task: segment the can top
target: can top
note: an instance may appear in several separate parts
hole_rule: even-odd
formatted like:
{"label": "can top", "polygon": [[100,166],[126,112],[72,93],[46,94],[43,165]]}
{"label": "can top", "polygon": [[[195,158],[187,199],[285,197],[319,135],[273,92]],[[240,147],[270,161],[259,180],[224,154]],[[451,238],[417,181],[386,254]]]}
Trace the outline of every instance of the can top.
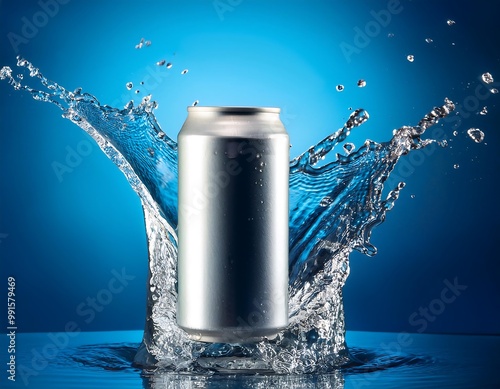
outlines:
{"label": "can top", "polygon": [[280,108],[274,107],[255,107],[233,106],[190,106],[186,108],[188,112],[212,112],[217,113],[240,114],[267,113],[280,113]]}

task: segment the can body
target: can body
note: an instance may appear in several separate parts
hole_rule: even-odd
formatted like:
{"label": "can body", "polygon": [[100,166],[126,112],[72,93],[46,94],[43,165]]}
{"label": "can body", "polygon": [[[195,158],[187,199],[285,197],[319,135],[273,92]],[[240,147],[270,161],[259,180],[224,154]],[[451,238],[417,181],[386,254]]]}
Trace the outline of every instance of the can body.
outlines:
{"label": "can body", "polygon": [[288,218],[289,138],[279,118],[279,108],[212,107],[189,107],[187,119],[178,136],[179,175],[178,262],[178,290],[177,323],[192,339],[210,342],[237,342],[254,341],[275,335],[288,324]]}

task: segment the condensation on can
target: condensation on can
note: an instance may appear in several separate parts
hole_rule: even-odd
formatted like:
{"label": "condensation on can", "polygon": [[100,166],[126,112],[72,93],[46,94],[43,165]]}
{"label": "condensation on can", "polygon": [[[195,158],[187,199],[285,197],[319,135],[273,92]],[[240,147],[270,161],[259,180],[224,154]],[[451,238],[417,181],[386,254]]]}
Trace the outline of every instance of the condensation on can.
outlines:
{"label": "condensation on can", "polygon": [[288,197],[289,175],[289,138],[279,118],[280,108],[229,107],[197,107],[188,107],[188,116],[178,136],[179,175],[178,270],[178,291],[177,324],[194,339],[207,342],[249,342],[273,337],[288,325]]}

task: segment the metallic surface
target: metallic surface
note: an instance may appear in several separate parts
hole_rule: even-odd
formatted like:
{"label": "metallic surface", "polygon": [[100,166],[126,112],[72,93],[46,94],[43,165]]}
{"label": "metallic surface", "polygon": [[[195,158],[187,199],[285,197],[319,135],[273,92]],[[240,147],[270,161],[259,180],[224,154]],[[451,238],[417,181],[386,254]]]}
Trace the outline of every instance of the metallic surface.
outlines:
{"label": "metallic surface", "polygon": [[189,107],[187,119],[178,135],[178,153],[179,157],[178,290],[177,323],[195,340],[211,342],[249,342],[275,335],[288,324],[288,226],[289,138],[279,118],[279,108],[211,107]]}

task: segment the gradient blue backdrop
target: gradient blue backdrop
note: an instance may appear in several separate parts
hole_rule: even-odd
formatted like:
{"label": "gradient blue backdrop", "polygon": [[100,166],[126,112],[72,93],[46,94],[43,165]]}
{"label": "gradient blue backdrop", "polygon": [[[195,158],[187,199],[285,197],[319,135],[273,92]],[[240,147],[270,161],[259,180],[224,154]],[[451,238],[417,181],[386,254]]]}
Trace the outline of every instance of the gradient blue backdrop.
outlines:
{"label": "gradient blue backdrop", "polygon": [[[420,327],[411,324],[408,317],[440,296],[446,278],[469,287],[427,326],[426,332],[500,333],[500,276],[496,241],[499,230],[498,189],[498,95],[489,95],[479,104],[488,106],[488,116],[476,115],[475,88],[481,85],[478,77],[487,70],[500,81],[500,40],[495,31],[499,6],[489,1],[401,2],[402,11],[392,15],[387,26],[374,27],[374,13],[388,8],[388,1],[188,1],[63,1],[44,19],[39,1],[0,1],[0,64],[15,67],[17,53],[29,59],[49,77],[69,89],[82,87],[104,103],[120,105],[151,92],[159,104],[157,116],[166,133],[174,139],[186,116],[186,107],[198,99],[201,105],[242,105],[279,106],[293,145],[293,157],[341,126],[350,113],[348,107],[367,109],[372,118],[350,137],[358,147],[367,138],[382,142],[390,139],[393,128],[414,123],[447,96],[466,107],[460,110],[471,117],[442,124],[450,147],[414,157],[397,172],[408,184],[386,222],[375,230],[372,241],[380,251],[374,259],[355,253],[351,259],[351,275],[344,290],[347,328],[352,330],[415,331]],[[61,117],[58,108],[37,102],[26,93],[15,92],[6,82],[1,82],[0,126],[0,294],[5,292],[7,275],[15,276],[17,284],[17,320],[20,332],[63,330],[67,321],[76,321],[83,331],[138,329],[143,327],[146,294],[147,250],[140,202],[118,169],[104,156],[83,131]],[[78,306],[107,288],[114,270],[123,271],[135,278],[87,323],[77,312]],[[53,168],[53,162],[65,163],[69,149],[93,145],[73,171],[58,178]],[[341,45],[355,45],[356,31],[370,26],[375,29],[348,59]],[[14,34],[22,36],[25,23],[35,18],[40,27],[17,46],[11,44]],[[483,144],[473,143],[464,133],[471,126],[481,128],[487,135]],[[162,58],[174,64],[168,73],[154,65]],[[151,47],[134,48],[142,37],[152,42]],[[358,88],[355,83],[361,78],[367,81],[366,88]],[[337,83],[346,86],[341,94],[334,89]],[[405,59],[408,53],[416,56],[413,64]],[[129,80],[135,85],[131,92],[124,87]],[[457,22],[453,27],[445,24],[449,17]]]}

